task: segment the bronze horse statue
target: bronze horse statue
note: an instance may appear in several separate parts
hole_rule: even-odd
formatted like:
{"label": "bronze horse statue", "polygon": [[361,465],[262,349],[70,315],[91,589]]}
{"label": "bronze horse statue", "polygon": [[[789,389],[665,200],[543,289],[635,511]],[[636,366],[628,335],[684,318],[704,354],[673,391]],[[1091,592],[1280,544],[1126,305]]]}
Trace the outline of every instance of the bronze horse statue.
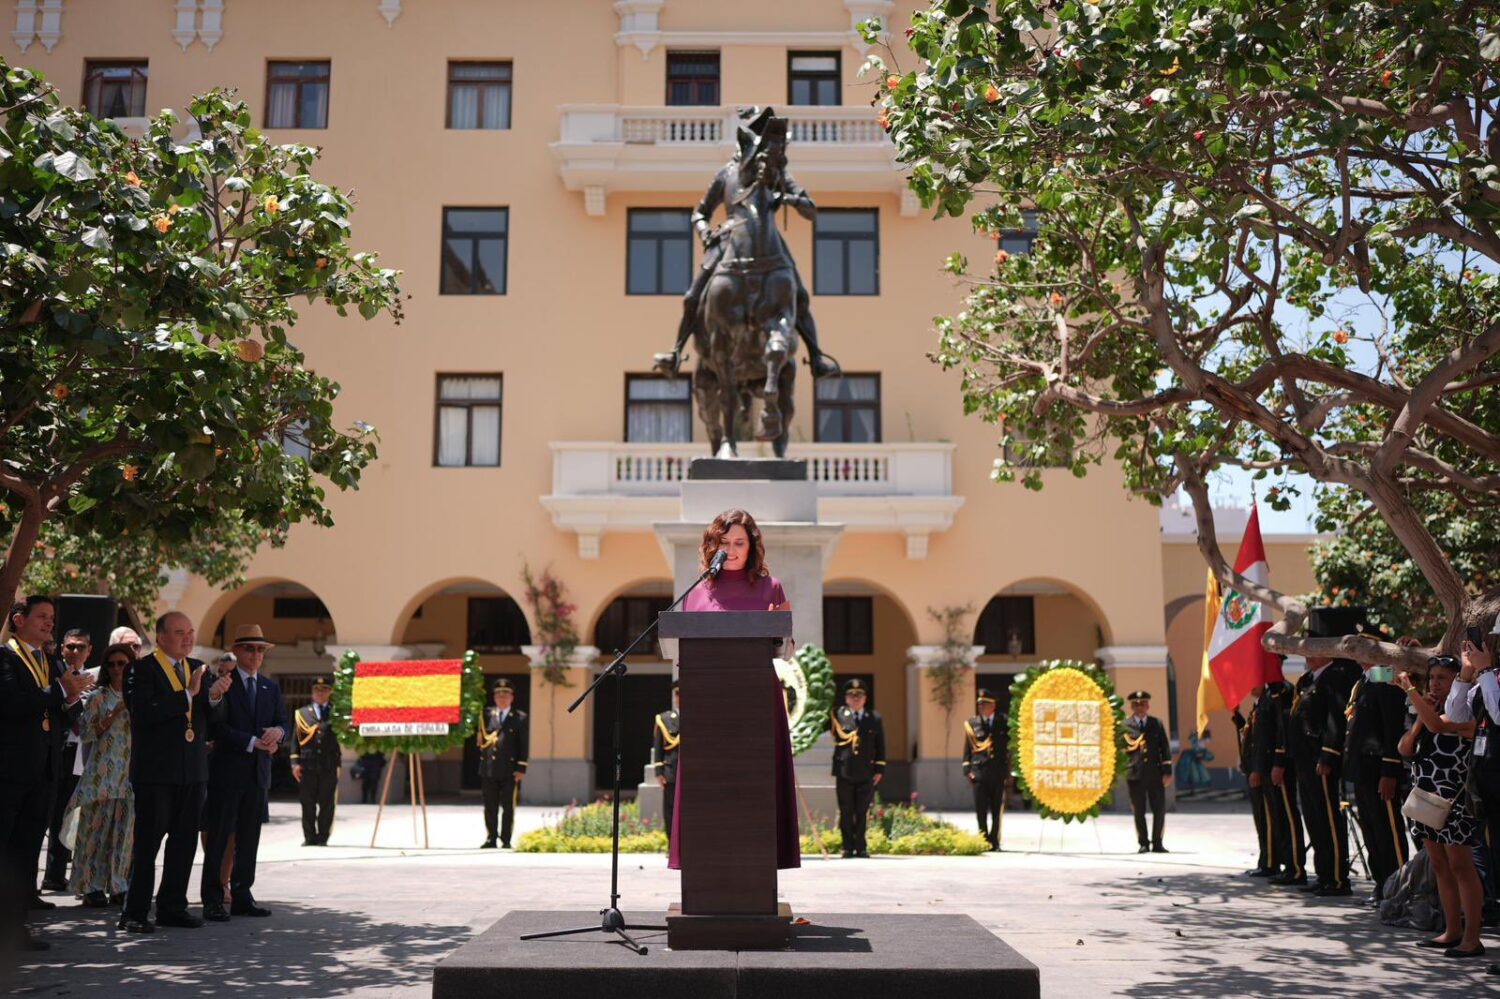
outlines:
{"label": "bronze horse statue", "polygon": [[699,303],[697,324],[693,334],[699,357],[693,389],[716,457],[736,457],[740,429],[748,419],[754,397],[763,403],[755,439],[772,442],[776,456],[785,457],[793,411],[796,370],[798,281],[794,263],[775,225],[775,211],[782,205],[786,186],[786,119],[771,117],[759,134],[743,127],[738,130],[739,155],[725,172],[724,204],[728,218],[717,234],[723,253],[710,275]]}

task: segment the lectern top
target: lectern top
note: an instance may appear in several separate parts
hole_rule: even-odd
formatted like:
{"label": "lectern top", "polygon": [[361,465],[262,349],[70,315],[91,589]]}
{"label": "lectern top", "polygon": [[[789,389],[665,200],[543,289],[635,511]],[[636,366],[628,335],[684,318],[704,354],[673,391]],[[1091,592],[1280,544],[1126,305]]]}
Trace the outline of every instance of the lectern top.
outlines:
{"label": "lectern top", "polygon": [[659,615],[659,636],[665,638],[711,639],[716,638],[767,638],[780,639],[792,634],[792,613],[788,611],[719,611],[715,612],[666,612]]}

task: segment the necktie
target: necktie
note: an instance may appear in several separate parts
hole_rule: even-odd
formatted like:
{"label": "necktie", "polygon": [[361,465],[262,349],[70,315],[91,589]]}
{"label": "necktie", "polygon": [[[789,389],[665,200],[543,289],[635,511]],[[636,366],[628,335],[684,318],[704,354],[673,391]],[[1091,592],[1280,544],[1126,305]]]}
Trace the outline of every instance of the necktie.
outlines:
{"label": "necktie", "polygon": [[179,681],[185,688],[187,684],[187,678],[184,669],[183,661],[179,660],[174,661],[174,669]]}
{"label": "necktie", "polygon": [[247,679],[247,693],[253,717],[256,699],[256,684],[255,677],[252,676]]}

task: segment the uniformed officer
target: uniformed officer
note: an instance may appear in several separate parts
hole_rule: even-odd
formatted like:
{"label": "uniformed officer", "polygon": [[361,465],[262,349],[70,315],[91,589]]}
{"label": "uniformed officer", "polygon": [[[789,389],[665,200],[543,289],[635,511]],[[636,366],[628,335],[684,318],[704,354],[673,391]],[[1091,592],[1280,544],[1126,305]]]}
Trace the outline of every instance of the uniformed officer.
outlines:
{"label": "uniformed officer", "polygon": [[329,703],[332,688],[325,677],[316,677],[312,686],[312,702],[298,710],[295,717],[295,736],[291,750],[292,775],[298,781],[304,834],[303,846],[323,846],[327,844],[334,818],[337,788],[341,763],[341,752],[332,724]]}
{"label": "uniformed officer", "polygon": [[[1302,812],[1312,846],[1316,884],[1311,891],[1320,896],[1345,896],[1350,895],[1347,817],[1342,807],[1339,773],[1346,723],[1344,708],[1361,671],[1352,660],[1308,656],[1307,671],[1299,682],[1292,714],[1292,742],[1297,765],[1296,781]],[[1308,620],[1308,637],[1339,637],[1344,633],[1330,609],[1313,609]]]}
{"label": "uniformed officer", "polygon": [[673,709],[658,714],[655,719],[652,738],[651,765],[656,779],[663,792],[663,810],[666,833],[670,841],[674,813],[677,765],[681,740],[679,715],[680,705],[679,683],[674,681],[671,688]]}
{"label": "uniformed officer", "polygon": [[1407,830],[1399,812],[1398,795],[1404,770],[1397,746],[1406,729],[1406,696],[1394,683],[1372,678],[1368,667],[1353,685],[1346,710],[1347,726],[1342,760],[1344,780],[1353,781],[1357,816],[1378,900],[1386,879],[1408,861]]}
{"label": "uniformed officer", "polygon": [[977,714],[964,722],[965,744],[962,768],[973,790],[979,832],[987,841],[991,850],[1000,851],[1000,816],[1009,773],[1007,748],[1007,733],[1004,720],[997,714],[995,697],[989,689],[979,688],[976,692]]}
{"label": "uniformed officer", "polygon": [[844,857],[867,857],[866,832],[867,814],[886,764],[883,723],[878,713],[867,709],[868,691],[866,683],[858,678],[852,678],[844,684],[844,704],[831,711],[831,730],[835,744],[832,772],[836,779],[836,790]]}
{"label": "uniformed officer", "polygon": [[1272,867],[1280,870],[1270,878],[1273,885],[1307,885],[1305,866],[1306,851],[1300,813],[1292,784],[1287,777],[1295,772],[1288,746],[1287,723],[1291,713],[1292,689],[1282,676],[1279,656],[1268,674],[1257,708],[1258,722],[1256,743],[1253,748],[1256,773],[1264,792],[1268,818],[1268,834],[1274,859]]}
{"label": "uniformed officer", "polygon": [[[1128,763],[1126,777],[1136,828],[1140,853],[1151,852],[1168,853],[1162,842],[1165,814],[1165,788],[1172,778],[1170,742],[1165,728],[1159,720],[1149,714],[1151,694],[1138,689],[1127,696],[1132,714],[1125,721],[1125,737]],[[1148,804],[1152,813],[1151,835],[1148,839],[1145,814]]]}
{"label": "uniformed officer", "polygon": [[1268,877],[1275,873],[1269,866],[1268,856],[1270,847],[1265,802],[1265,791],[1255,773],[1252,760],[1259,699],[1264,689],[1263,685],[1258,685],[1250,690],[1250,708],[1248,717],[1242,716],[1237,707],[1231,717],[1237,729],[1240,755],[1239,769],[1247,778],[1248,794],[1258,845],[1258,855],[1256,867],[1244,873],[1251,877]]}
{"label": "uniformed officer", "polygon": [[493,704],[482,713],[476,739],[481,756],[479,765],[487,839],[480,845],[483,850],[497,847],[497,818],[499,845],[510,850],[517,797],[528,766],[529,742],[529,727],[526,713],[513,708],[514,688],[508,679],[499,678],[492,689]]}

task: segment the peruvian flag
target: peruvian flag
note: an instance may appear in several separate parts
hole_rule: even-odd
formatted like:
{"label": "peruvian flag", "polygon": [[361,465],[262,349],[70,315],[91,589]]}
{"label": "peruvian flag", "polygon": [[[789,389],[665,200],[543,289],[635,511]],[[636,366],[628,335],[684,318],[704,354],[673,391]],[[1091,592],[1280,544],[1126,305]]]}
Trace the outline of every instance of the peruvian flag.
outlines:
{"label": "peruvian flag", "polygon": [[[1279,679],[1281,675],[1281,658],[1262,648],[1261,639],[1271,626],[1265,606],[1246,595],[1230,589],[1223,596],[1206,652],[1209,669],[1226,705],[1235,706],[1257,685],[1269,678]],[[1234,566],[1236,572],[1262,585],[1269,585],[1269,571],[1258,521],[1258,511],[1252,509]]]}

